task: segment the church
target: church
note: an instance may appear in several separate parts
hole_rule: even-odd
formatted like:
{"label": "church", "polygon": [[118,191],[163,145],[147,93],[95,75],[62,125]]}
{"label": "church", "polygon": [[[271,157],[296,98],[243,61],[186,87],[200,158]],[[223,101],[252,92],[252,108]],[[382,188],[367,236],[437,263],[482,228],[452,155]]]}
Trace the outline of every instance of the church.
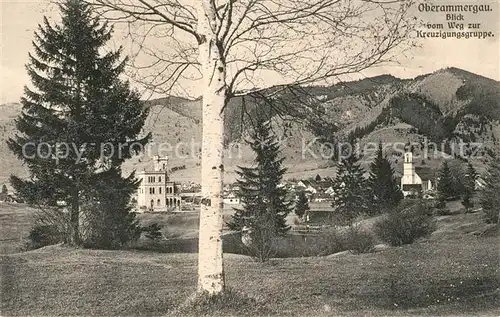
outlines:
{"label": "church", "polygon": [[160,211],[181,210],[181,197],[176,187],[176,183],[169,180],[167,169],[168,157],[153,156],[153,170],[143,170],[136,175],[141,182],[137,192],[137,203],[139,211]]}
{"label": "church", "polygon": [[413,163],[413,152],[405,152],[404,155],[403,171],[403,175],[401,179],[401,188],[404,196],[420,196],[426,192],[434,190],[433,177],[433,173],[431,169],[422,167],[416,168]]}

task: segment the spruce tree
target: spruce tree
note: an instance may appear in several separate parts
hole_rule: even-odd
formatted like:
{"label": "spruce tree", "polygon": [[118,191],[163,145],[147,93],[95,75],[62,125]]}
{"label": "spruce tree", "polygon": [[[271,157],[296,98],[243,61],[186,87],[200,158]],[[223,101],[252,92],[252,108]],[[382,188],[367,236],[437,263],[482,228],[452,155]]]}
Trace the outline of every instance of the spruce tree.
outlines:
{"label": "spruce tree", "polygon": [[369,213],[370,208],[371,194],[367,180],[364,176],[365,170],[360,166],[359,159],[356,153],[353,153],[346,158],[343,158],[338,165],[337,174],[333,182],[334,195],[332,205],[333,208],[332,217],[343,223],[351,225],[356,218],[362,215]]}
{"label": "spruce tree", "polygon": [[470,162],[469,162],[466,173],[464,179],[464,181],[462,193],[462,201],[461,201],[466,210],[467,211],[473,207],[474,207],[474,204],[472,200],[474,196],[476,191],[475,188],[476,180],[478,176],[478,175],[476,171]]}
{"label": "spruce tree", "polygon": [[450,199],[455,196],[454,182],[454,178],[450,168],[447,161],[444,161],[442,167],[439,172],[439,177],[437,185],[438,197],[439,201],[445,201]]}
{"label": "spruce tree", "polygon": [[304,191],[300,191],[298,194],[298,198],[297,202],[295,206],[295,213],[299,218],[303,218],[307,213],[310,209],[308,199]]}
{"label": "spruce tree", "polygon": [[394,170],[389,161],[383,154],[383,150],[382,143],[379,143],[379,147],[377,153],[377,155],[374,160],[370,165],[370,174],[368,182],[372,195],[372,206],[373,208],[372,213],[376,213],[396,206],[403,198],[402,192],[394,176]]}
{"label": "spruce tree", "polygon": [[261,261],[265,261],[269,258],[272,247],[272,240],[277,236],[284,235],[289,231],[290,227],[286,225],[286,216],[292,211],[292,202],[287,200],[287,192],[285,187],[279,186],[286,171],[282,165],[284,158],[280,156],[281,152],[276,137],[272,132],[270,122],[263,119],[257,119],[251,140],[247,142],[255,154],[255,166],[249,167],[238,166],[237,174],[239,178],[236,182],[239,188],[237,194],[243,204],[243,208],[235,208],[235,213],[228,225],[230,229],[240,231],[249,230],[254,254]]}
{"label": "spruce tree", "polygon": [[[46,17],[35,33],[33,42],[34,54],[29,54],[29,63],[26,68],[33,87],[26,87],[21,101],[23,108],[22,114],[15,121],[18,134],[8,140],[9,149],[28,166],[31,176],[27,180],[11,175],[11,183],[20,196],[29,203],[57,208],[57,201],[65,201],[70,215],[70,233],[67,243],[81,245],[80,226],[80,214],[91,205],[89,212],[119,214],[120,218],[112,221],[124,221],[127,226],[133,224],[133,216],[129,216],[128,199],[138,185],[133,174],[123,179],[120,168],[121,164],[148,142],[149,135],[138,138],[148,113],[141,104],[138,93],[131,90],[128,83],[118,78],[124,71],[126,59],[121,58],[121,49],[112,52],[105,47],[112,35],[112,28],[93,16],[90,6],[80,0],[67,0],[59,4],[62,19],[60,24],[52,25]],[[104,195],[102,191],[97,192],[96,187],[109,193],[118,188],[114,195]],[[117,227],[108,223],[107,230],[114,231]]]}
{"label": "spruce tree", "polygon": [[492,161],[488,167],[484,180],[486,185],[480,190],[479,199],[480,204],[483,210],[486,215],[486,221],[489,223],[499,223],[500,219],[500,175],[500,158],[496,156]]}

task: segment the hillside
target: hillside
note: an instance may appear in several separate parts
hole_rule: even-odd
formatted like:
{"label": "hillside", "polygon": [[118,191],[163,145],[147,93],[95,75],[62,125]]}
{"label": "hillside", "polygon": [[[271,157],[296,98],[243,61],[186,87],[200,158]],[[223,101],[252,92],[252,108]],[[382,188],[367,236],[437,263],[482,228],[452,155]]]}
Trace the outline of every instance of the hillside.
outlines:
{"label": "hillside", "polygon": [[[250,93],[244,97],[233,98],[225,111],[226,145],[226,182],[234,181],[234,168],[238,165],[251,164],[252,153],[243,141],[251,128],[251,117],[260,111],[273,118],[275,131],[280,139],[289,172],[288,178],[303,178],[317,175],[330,176],[334,173],[334,163],[329,157],[331,153],[318,142],[311,143],[315,138],[344,141],[351,138],[358,139],[361,146],[381,141],[393,145],[393,150],[389,153],[397,171],[401,169],[397,145],[413,141],[417,152],[427,150],[440,154],[455,149],[457,156],[467,156],[478,148],[482,158],[474,160],[473,164],[482,169],[492,153],[500,150],[500,83],[496,81],[456,68],[448,68],[411,79],[399,79],[393,76],[386,75],[324,87],[316,86],[312,87],[283,89],[277,87],[268,89],[275,94],[273,99],[265,99],[257,93]],[[150,157],[159,153],[170,157],[170,167],[183,167],[171,175],[178,181],[200,181],[201,99],[191,100],[175,97],[168,97],[144,102],[150,109],[150,115],[146,123],[145,132],[153,131],[153,141],[142,157],[136,157],[125,165],[124,171],[140,170],[151,165]],[[5,141],[13,132],[14,127],[13,120],[22,109],[18,104],[0,105],[0,159],[3,167],[0,171],[0,184],[6,183],[10,173],[21,174],[26,173],[21,164],[6,148]],[[441,163],[441,157],[433,157],[423,163],[436,168]],[[364,166],[368,165],[370,158],[367,154],[364,158]]]}
{"label": "hillside", "polygon": [[[224,252],[226,282],[229,289],[243,292],[254,299],[245,315],[239,305],[230,312],[215,311],[206,315],[215,316],[426,316],[498,316],[499,278],[498,235],[485,234],[487,228],[481,212],[437,217],[437,231],[428,238],[409,245],[394,247],[378,252],[358,255],[350,254],[335,254],[328,256],[272,259],[267,265],[259,263],[246,256]],[[134,315],[173,316],[187,316],[174,310],[196,291],[196,253],[166,253],[132,250],[95,250],[70,248],[60,244],[20,253],[15,245],[21,245],[29,228],[31,212],[27,206],[2,204],[0,208],[0,217],[5,230],[0,231],[0,264],[2,268],[2,295],[0,299],[0,311],[7,316],[60,316],[71,315],[94,316],[130,316]],[[256,312],[257,307],[265,310]]]}

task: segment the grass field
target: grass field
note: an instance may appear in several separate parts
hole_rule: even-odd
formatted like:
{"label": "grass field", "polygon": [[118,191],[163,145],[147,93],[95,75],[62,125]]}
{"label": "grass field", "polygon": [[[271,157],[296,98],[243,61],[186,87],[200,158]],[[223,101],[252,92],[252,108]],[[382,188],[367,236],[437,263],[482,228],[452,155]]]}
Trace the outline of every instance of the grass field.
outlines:
{"label": "grass field", "polygon": [[[301,316],[402,316],[417,315],[440,316],[498,316],[500,312],[499,235],[490,229],[488,234],[480,234],[486,230],[480,213],[439,217],[436,234],[413,245],[389,249],[381,252],[359,255],[346,254],[323,257],[275,259],[266,264],[259,264],[245,256],[225,254],[226,282],[231,289],[242,291],[257,301],[256,307],[263,307],[272,315]],[[0,311],[2,316],[57,315],[129,316],[148,315],[158,316],[171,315],[196,289],[196,254],[158,253],[143,251],[106,251],[73,249],[62,246],[51,246],[29,252],[11,253],[16,247],[7,245],[18,240],[6,240],[2,245],[1,266],[1,302]],[[23,227],[29,221],[28,208],[20,206],[0,205],[2,228],[1,238],[22,235]]]}

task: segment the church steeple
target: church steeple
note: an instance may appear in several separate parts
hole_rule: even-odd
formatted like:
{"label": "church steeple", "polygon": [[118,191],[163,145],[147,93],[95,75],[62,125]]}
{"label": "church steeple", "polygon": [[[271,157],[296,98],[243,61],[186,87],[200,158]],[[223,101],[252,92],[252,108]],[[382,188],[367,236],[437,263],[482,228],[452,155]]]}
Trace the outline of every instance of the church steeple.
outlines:
{"label": "church steeple", "polygon": [[167,156],[163,157],[157,155],[153,157],[154,165],[154,171],[161,171],[166,172],[168,160],[168,158]]}
{"label": "church steeple", "polygon": [[405,180],[410,182],[410,185],[414,183],[415,174],[415,170],[413,165],[413,161],[412,152],[408,151],[404,153],[404,161],[403,176]]}

